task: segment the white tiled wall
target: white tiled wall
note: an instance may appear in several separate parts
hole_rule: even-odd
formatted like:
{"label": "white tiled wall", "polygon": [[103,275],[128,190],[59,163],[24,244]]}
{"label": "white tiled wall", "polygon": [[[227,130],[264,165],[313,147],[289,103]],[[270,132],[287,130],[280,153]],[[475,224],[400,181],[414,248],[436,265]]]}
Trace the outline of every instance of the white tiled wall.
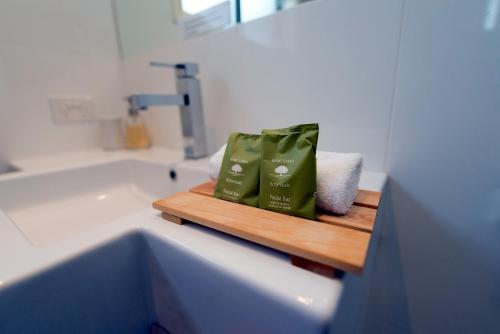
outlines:
{"label": "white tiled wall", "polygon": [[52,121],[48,108],[47,95],[54,94],[82,94],[95,96],[98,113],[116,113],[125,107],[120,103],[121,89],[118,54],[110,2],[99,0],[88,0],[84,1],[72,0],[63,1],[55,0],[1,0],[0,8],[0,160],[97,146],[99,142],[96,124],[56,126]]}
{"label": "white tiled wall", "polygon": [[[323,150],[356,151],[364,155],[366,169],[384,170],[402,7],[401,0],[384,0],[372,3],[361,0],[345,1],[318,0],[238,27],[153,51],[124,61],[125,93],[150,92],[164,93],[175,91],[173,75],[166,70],[147,68],[148,60],[193,61],[200,63],[209,146],[211,151],[217,149],[232,131],[258,132],[263,127],[281,127],[302,122],[319,122],[321,126],[319,148]],[[94,94],[100,113],[123,112],[119,64],[110,1],[54,1],[9,0],[0,3],[0,92],[2,99],[0,118],[0,158],[8,158],[98,146],[97,126],[92,124],[62,126],[53,124],[45,97],[50,94]],[[177,107],[167,107],[148,112],[147,116],[155,144],[179,149],[182,145]]]}
{"label": "white tiled wall", "polygon": [[371,314],[374,320],[368,323],[365,332],[392,333],[500,333],[500,25],[500,0],[407,0],[403,28],[387,166],[390,179],[387,195],[387,208],[372,289]]}
{"label": "white tiled wall", "polygon": [[[209,146],[212,152],[225,142],[229,133],[235,131],[259,132],[263,128],[282,127],[303,122],[320,122],[319,150],[359,151],[365,156],[365,166],[372,170],[383,171],[386,149],[402,10],[402,2],[397,0],[365,1],[361,0],[339,1],[319,0],[283,12],[230,29],[159,49],[125,61],[125,83],[127,93],[148,92],[163,93],[175,91],[173,73],[163,69],[150,69],[147,65],[151,59],[171,62],[190,61],[199,62]],[[150,129],[157,144],[178,148],[182,147],[179,115],[176,107],[156,108],[148,113]]]}

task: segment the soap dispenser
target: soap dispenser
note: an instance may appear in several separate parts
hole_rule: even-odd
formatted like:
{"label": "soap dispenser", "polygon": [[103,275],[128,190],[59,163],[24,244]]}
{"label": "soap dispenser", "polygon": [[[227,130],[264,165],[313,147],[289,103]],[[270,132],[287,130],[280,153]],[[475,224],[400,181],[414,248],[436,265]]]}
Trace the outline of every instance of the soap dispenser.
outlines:
{"label": "soap dispenser", "polygon": [[125,141],[127,149],[140,149],[147,148],[151,146],[151,141],[147,132],[145,124],[142,115],[140,115],[139,110],[133,107],[129,107],[129,115],[126,124]]}

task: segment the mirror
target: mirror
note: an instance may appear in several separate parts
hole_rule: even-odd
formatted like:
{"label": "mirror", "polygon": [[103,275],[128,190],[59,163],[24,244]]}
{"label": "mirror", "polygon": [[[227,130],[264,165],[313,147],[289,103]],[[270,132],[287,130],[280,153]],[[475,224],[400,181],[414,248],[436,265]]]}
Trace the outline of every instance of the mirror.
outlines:
{"label": "mirror", "polygon": [[281,11],[312,0],[140,0],[113,0],[114,17],[120,46],[120,51],[123,58],[129,58],[147,51],[198,36],[221,30]]}

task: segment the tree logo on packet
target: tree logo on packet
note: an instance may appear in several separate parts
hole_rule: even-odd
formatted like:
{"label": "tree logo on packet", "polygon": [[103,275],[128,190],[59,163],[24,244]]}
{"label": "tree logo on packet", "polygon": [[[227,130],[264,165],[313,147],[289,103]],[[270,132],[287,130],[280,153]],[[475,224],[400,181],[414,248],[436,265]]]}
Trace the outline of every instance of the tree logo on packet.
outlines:
{"label": "tree logo on packet", "polygon": [[241,165],[237,164],[236,164],[231,167],[231,174],[234,176],[244,176],[244,174],[242,174],[243,169]]}
{"label": "tree logo on packet", "polygon": [[275,174],[276,173],[277,173],[276,177],[283,177],[288,176],[288,168],[285,166],[281,165],[274,169]]}

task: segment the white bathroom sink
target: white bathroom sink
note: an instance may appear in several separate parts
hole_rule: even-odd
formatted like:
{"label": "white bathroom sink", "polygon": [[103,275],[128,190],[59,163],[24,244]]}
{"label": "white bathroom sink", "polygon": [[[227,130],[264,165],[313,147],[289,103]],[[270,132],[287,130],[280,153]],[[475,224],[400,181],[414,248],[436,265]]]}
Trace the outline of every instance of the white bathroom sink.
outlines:
{"label": "white bathroom sink", "polygon": [[223,270],[209,261],[203,261],[196,255],[173,243],[166,242],[148,233],[134,232],[112,241],[17,283],[0,290],[0,334],[36,333],[92,333],[149,334],[152,324],[158,324],[171,333],[190,333],[251,334],[258,333],[317,334],[325,332],[330,318],[319,319],[301,309],[283,301],[247,282]]}
{"label": "white bathroom sink", "polygon": [[0,190],[0,207],[17,226],[31,243],[36,246],[43,246],[70,236],[84,232],[95,227],[131,214],[150,206],[153,200],[171,194],[176,191],[176,182],[172,181],[169,175],[170,168],[165,165],[149,162],[130,159],[89,166],[33,175],[1,182]]}
{"label": "white bathroom sink", "polygon": [[[178,225],[165,222],[157,211],[151,208],[151,201],[188,188],[207,179],[207,160],[183,161],[173,154],[163,154],[159,150],[135,153],[135,158],[126,152],[94,160],[81,158],[72,165],[61,157],[51,158],[51,163],[32,163],[40,169],[33,171],[28,163],[19,164],[24,171],[0,178],[0,333],[150,333],[150,326],[156,322],[172,333],[324,333],[332,319],[342,292],[342,282],[320,276],[290,265],[288,255],[193,224]],[[171,169],[178,175],[174,181],[170,176]],[[99,151],[88,155],[100,157]]]}

